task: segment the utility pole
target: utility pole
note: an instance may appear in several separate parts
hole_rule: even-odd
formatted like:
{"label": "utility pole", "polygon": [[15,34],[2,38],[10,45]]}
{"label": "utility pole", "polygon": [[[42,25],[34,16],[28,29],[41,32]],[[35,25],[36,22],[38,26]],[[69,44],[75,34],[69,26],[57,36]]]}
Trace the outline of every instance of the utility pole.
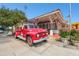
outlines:
{"label": "utility pole", "polygon": [[69,3],[69,27],[70,31],[69,36],[69,41],[72,46],[73,44],[71,37],[71,32],[72,28],[71,19],[72,19],[71,14],[72,16],[71,11],[71,3]]}
{"label": "utility pole", "polygon": [[26,15],[27,10],[27,6],[25,4],[24,7],[26,17],[27,17],[27,13]]}
{"label": "utility pole", "polygon": [[70,31],[72,29],[71,20],[71,2],[69,5],[69,21]]}

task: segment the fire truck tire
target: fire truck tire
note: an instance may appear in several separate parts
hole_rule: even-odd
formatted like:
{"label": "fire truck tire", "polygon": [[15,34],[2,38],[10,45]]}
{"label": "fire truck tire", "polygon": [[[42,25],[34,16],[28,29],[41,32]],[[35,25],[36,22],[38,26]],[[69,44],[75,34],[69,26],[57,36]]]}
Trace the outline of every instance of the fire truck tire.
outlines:
{"label": "fire truck tire", "polygon": [[45,42],[47,42],[47,40],[42,41]]}
{"label": "fire truck tire", "polygon": [[17,39],[18,39],[18,37],[14,37]]}
{"label": "fire truck tire", "polygon": [[31,37],[29,35],[26,39],[27,42],[30,47],[33,46],[33,42]]}

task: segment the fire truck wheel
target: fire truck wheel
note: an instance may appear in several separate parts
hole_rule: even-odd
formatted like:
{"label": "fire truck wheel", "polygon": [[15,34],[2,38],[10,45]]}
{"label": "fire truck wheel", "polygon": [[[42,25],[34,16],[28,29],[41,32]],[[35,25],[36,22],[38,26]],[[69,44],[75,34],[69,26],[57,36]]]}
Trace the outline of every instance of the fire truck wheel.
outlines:
{"label": "fire truck wheel", "polygon": [[17,39],[18,39],[18,37],[14,37]]}
{"label": "fire truck wheel", "polygon": [[31,46],[33,45],[32,39],[29,35],[26,40],[27,40],[28,45]]}
{"label": "fire truck wheel", "polygon": [[45,42],[47,42],[47,40],[42,41]]}

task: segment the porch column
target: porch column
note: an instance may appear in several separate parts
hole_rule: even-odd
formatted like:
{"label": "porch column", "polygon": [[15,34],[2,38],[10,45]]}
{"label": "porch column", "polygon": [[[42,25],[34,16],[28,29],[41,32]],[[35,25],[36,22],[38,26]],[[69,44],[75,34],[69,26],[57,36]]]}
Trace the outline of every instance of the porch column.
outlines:
{"label": "porch column", "polygon": [[53,22],[51,18],[52,17],[49,17],[50,21],[50,28],[51,26],[50,33],[51,37],[53,35],[53,31],[52,26],[53,26]]}

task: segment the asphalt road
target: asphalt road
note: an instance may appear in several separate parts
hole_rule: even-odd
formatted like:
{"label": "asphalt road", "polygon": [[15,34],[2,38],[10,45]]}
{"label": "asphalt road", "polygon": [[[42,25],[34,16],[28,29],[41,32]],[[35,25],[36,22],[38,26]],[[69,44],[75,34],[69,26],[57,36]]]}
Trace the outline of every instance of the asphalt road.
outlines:
{"label": "asphalt road", "polygon": [[55,45],[48,39],[48,42],[43,42],[32,47],[29,47],[27,43],[21,40],[15,39],[14,37],[10,36],[0,35],[0,56],[79,56],[79,50],[70,49],[61,47],[59,47]]}
{"label": "asphalt road", "polygon": [[8,35],[7,37],[5,33],[1,33],[3,34],[0,34],[0,44],[3,43],[7,43],[11,41],[11,40]]}

